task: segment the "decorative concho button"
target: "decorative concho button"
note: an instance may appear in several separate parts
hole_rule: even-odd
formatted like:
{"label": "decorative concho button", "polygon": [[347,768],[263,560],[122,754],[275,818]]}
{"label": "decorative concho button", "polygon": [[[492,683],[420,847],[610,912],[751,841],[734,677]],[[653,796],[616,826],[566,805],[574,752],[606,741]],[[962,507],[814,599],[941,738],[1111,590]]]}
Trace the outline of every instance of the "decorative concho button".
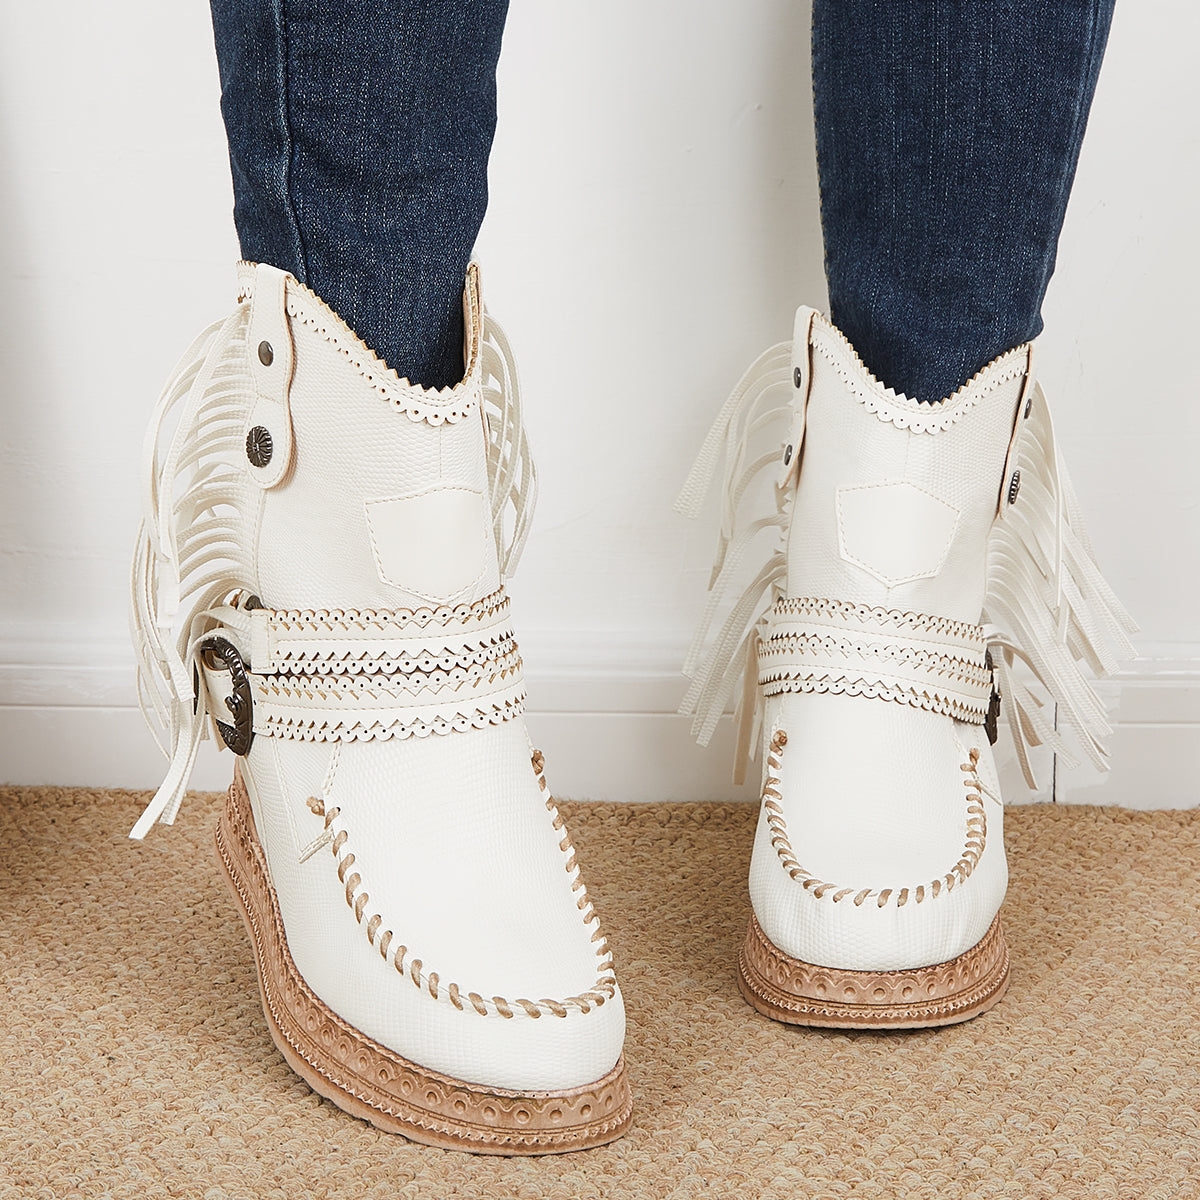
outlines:
{"label": "decorative concho button", "polygon": [[1021,479],[1021,474],[1019,469],[1013,472],[1008,489],[1007,500],[1009,505],[1015,504],[1020,489]]}
{"label": "decorative concho button", "polygon": [[803,377],[803,373],[800,367],[794,367],[793,377],[794,387],[798,389],[802,386]]}
{"label": "decorative concho button", "polygon": [[270,432],[266,427],[259,425],[250,429],[246,438],[246,455],[253,466],[260,468],[267,466],[273,456],[273,442]]}
{"label": "decorative concho button", "polygon": [[270,366],[273,361],[273,349],[271,345],[268,341],[264,340],[259,343],[257,351],[259,361],[265,366]]}
{"label": "decorative concho button", "polygon": [[783,465],[786,466],[790,465],[793,453],[793,447],[791,444],[787,444],[784,451],[783,458]]}
{"label": "decorative concho button", "polygon": [[214,718],[220,737],[237,756],[247,755],[253,739],[253,697],[244,662],[237,648],[225,638],[215,635],[201,646],[200,655],[205,667],[211,670],[227,670],[231,676],[232,694],[224,698],[224,702],[235,720],[233,726]]}

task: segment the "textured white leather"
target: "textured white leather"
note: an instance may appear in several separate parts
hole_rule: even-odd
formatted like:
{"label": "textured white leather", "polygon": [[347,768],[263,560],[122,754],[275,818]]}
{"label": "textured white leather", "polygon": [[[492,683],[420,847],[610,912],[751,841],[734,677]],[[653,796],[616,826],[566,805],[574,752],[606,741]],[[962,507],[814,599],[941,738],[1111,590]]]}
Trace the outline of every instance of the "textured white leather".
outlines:
{"label": "textured white leather", "polygon": [[[764,799],[750,872],[751,899],[763,933],[780,951],[807,963],[854,971],[899,970],[943,963],[977,945],[992,923],[1007,886],[999,786],[983,724],[992,688],[985,647],[993,647],[1019,741],[1051,740],[1037,695],[1016,680],[1016,661],[1026,664],[1098,757],[1104,718],[1076,660],[1102,670],[1126,648],[1130,623],[1094,566],[1026,345],[1002,354],[952,397],[930,406],[896,394],[871,376],[845,338],[813,309],[800,309],[791,346],[773,347],[752,367],[720,414],[681,496],[680,507],[691,515],[721,456],[726,461],[726,503],[711,596],[685,669],[695,680],[682,707],[696,713],[696,735],[707,739],[745,664],[746,687],[738,706],[742,748],[764,747]],[[707,634],[726,593],[749,575],[755,537],[780,538],[710,641]],[[759,476],[775,470],[775,512],[749,521],[737,512]],[[754,456],[754,438],[778,426],[783,453]],[[1020,504],[1018,470],[1028,477]]]}
{"label": "textured white leather", "polygon": [[[1024,389],[1023,355],[1010,353],[949,401],[954,419],[884,390],[830,326],[814,320],[810,346],[793,346],[794,361],[811,360],[804,453],[787,534],[787,596],[823,597],[977,624],[986,585],[986,540],[995,512],[1016,411]],[[966,842],[968,794],[961,767],[976,748],[983,773],[994,781],[990,749],[980,727],[897,702],[860,696],[815,694],[781,696],[764,732],[785,729],[790,740],[782,757],[781,800],[793,849],[807,870],[842,889],[915,889],[951,872]],[[901,906],[816,897],[790,878],[760,824],[751,870],[751,898],[764,934],[784,952],[806,962],[853,970],[888,970],[941,963],[973,947],[986,932],[1002,900],[1007,880],[998,789],[986,801],[988,833],[984,855],[965,884]]]}
{"label": "textured white leather", "polygon": [[[453,602],[480,583],[488,558],[495,555],[490,543],[490,525],[481,490],[452,484],[434,486],[414,494],[364,500],[365,515],[377,571],[382,582],[436,604]],[[441,531],[438,540],[430,540],[430,529]]]}
{"label": "textured white leather", "polygon": [[[295,462],[289,484],[265,497],[257,536],[257,594],[274,608],[416,608],[430,602],[429,595],[384,581],[379,572],[366,513],[368,500],[454,488],[482,494],[489,488],[484,424],[480,414],[481,362],[478,354],[460,390],[467,394],[450,409],[465,415],[433,424],[396,409],[370,385],[387,369],[361,370],[343,350],[351,335],[332,312],[320,324],[291,320],[297,350],[290,403],[296,443]],[[496,589],[500,578],[494,547],[483,556],[475,540],[465,548],[480,596]],[[445,554],[445,529],[431,524],[423,534],[414,529],[409,548],[423,561]],[[317,302],[304,296],[306,313]]]}
{"label": "textured white leather", "polygon": [[[471,1083],[522,1090],[571,1088],[596,1081],[618,1062],[625,1017],[607,945],[525,732],[520,658],[509,622],[494,534],[510,499],[518,505],[516,532],[503,557],[512,565],[527,526],[534,485],[506,341],[477,304],[475,271],[467,280],[467,375],[459,387],[430,393],[396,378],[315,295],[272,268],[243,265],[238,312],[195,344],[164,396],[156,422],[182,406],[184,416],[166,454],[149,447],[151,514],[135,566],[135,631],[144,665],[165,681],[172,770],[134,834],[175,813],[207,712],[228,723],[229,674],[201,662],[201,647],[216,631],[236,645],[248,665],[255,735],[242,771],[294,961],[311,989],[346,1022],[414,1062]],[[169,566],[178,571],[182,601],[174,648],[163,636],[156,601]],[[248,459],[244,431],[269,423],[274,450],[264,469]],[[193,707],[189,667],[199,662],[202,690]],[[271,477],[276,448],[286,453],[286,471]]]}
{"label": "textured white leather", "polygon": [[758,682],[767,697],[792,692],[827,693],[886,698],[983,725],[993,690],[987,659],[985,632],[982,627],[936,619],[875,606],[842,604],[807,598],[785,598],[777,602],[765,620],[758,646]]}
{"label": "textured white leather", "polygon": [[270,439],[271,453],[268,461],[261,465],[247,459],[247,469],[250,476],[261,488],[275,487],[286,476],[291,464],[294,445],[289,403],[294,358],[291,335],[286,312],[286,273],[264,265],[257,274],[257,285],[250,303],[249,327],[247,332],[248,360],[256,398],[245,422],[245,437],[265,429]]}
{"label": "textured white leather", "polygon": [[837,525],[840,553],[845,560],[865,570],[883,584],[891,586],[937,575],[945,564],[952,542],[959,514],[955,508],[923,488],[906,481],[837,487],[836,496]]}
{"label": "textured white leather", "polygon": [[[939,406],[899,398],[873,379],[838,332],[821,319],[812,323],[812,378],[808,395],[804,460],[793,502],[787,551],[786,595],[824,597],[919,612],[978,624],[985,592],[987,534],[995,516],[1017,407],[1023,391],[1026,354],[1012,351],[984,369],[968,387]],[[887,572],[847,560],[838,527],[838,501],[854,488],[855,524],[862,542],[872,542],[864,527],[877,523],[892,548],[875,548],[885,567],[889,558],[899,575],[891,581]],[[808,356],[807,347],[794,348],[793,357]]]}
{"label": "textured white leather", "polygon": [[[260,838],[265,845],[292,955],[301,974],[327,1005],[362,1032],[418,1063],[465,1081],[524,1090],[568,1088],[598,1080],[616,1063],[625,1031],[620,991],[600,1005],[567,1006],[563,1018],[546,1011],[533,1019],[517,1000],[565,999],[593,991],[604,964],[571,888],[571,875],[528,763],[528,743],[519,721],[465,735],[365,744],[310,745],[256,737],[246,772]],[[327,844],[301,862],[303,851],[322,836],[323,824],[304,803],[309,794],[342,808],[353,865],[370,897],[360,921],[346,898],[346,887]],[[395,933],[386,958],[367,940],[367,926],[376,912]],[[465,998],[474,991],[488,1012],[482,1015]],[[452,982],[463,996],[461,1010],[449,999]],[[404,947],[403,972],[396,969],[396,952]],[[495,996],[507,1002],[508,1018],[497,1009]],[[437,999],[429,991],[430,974],[436,975]],[[453,774],[447,773],[446,754],[455,755]],[[410,974],[415,960],[419,983]]]}
{"label": "textured white leather", "polygon": [[[785,953],[808,963],[853,970],[891,970],[943,963],[975,945],[987,930],[1006,892],[1007,870],[1003,841],[1003,811],[990,750],[982,730],[943,716],[882,701],[835,695],[788,695],[776,705],[771,724],[788,730],[779,790],[794,854],[810,875],[834,886],[820,897],[790,876],[769,836],[765,808],[760,817],[749,876],[753,909],[766,936]],[[986,845],[968,880],[931,896],[933,882],[952,872],[967,847],[970,795],[981,795],[986,817]],[[971,747],[979,751],[980,790],[968,789],[961,765],[969,761]],[[854,898],[865,888],[877,893],[857,905]],[[882,907],[878,895],[891,890]]]}

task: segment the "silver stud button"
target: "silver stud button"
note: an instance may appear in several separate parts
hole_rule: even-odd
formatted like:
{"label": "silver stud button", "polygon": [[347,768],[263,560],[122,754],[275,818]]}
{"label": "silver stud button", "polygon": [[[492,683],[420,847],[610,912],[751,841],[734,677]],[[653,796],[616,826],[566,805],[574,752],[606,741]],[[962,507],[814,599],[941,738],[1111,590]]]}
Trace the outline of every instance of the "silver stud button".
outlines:
{"label": "silver stud button", "polygon": [[271,366],[274,357],[272,345],[265,340],[260,342],[257,350],[259,361],[265,366]]}

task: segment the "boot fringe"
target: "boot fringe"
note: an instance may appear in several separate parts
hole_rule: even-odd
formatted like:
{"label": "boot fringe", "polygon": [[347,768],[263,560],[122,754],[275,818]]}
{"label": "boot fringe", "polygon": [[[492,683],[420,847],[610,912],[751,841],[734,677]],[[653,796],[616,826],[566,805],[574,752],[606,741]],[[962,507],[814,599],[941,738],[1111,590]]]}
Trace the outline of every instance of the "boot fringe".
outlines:
{"label": "boot fringe", "polygon": [[[255,568],[242,532],[262,494],[242,469],[246,417],[254,402],[253,382],[247,370],[249,306],[241,302],[230,316],[209,326],[193,342],[176,365],[156,405],[145,440],[141,468],[144,515],[138,531],[130,580],[130,626],[136,661],[136,684],[140,710],[169,764],[165,778],[129,835],[141,840],[156,821],[172,824],[182,801],[202,741],[211,735],[207,690],[197,686],[200,646],[230,612],[227,602],[235,592],[254,590]],[[481,377],[487,444],[491,511],[502,576],[512,576],[524,548],[536,501],[537,475],[522,420],[519,383],[511,346],[499,323],[482,314]]]}
{"label": "boot fringe", "polygon": [[1006,718],[1026,781],[1031,788],[1038,786],[1029,756],[1030,747],[1046,744],[1073,766],[1079,761],[1070,744],[1074,741],[1097,770],[1108,770],[1107,738],[1111,732],[1104,706],[1087,677],[1109,675],[1135,653],[1130,637],[1138,628],[1099,570],[1070,476],[1057,446],[1050,409],[1039,383],[1029,388],[1027,416],[1022,417],[988,547],[988,584],[983,618]]}
{"label": "boot fringe", "polygon": [[[1056,444],[1049,407],[1039,383],[1026,388],[1030,407],[1016,434],[998,516],[989,535],[987,589],[983,620],[1008,723],[1027,784],[1037,787],[1029,756],[1030,747],[1046,744],[1072,764],[1077,762],[1060,730],[1070,730],[1095,768],[1108,770],[1105,740],[1111,732],[1103,706],[1084,673],[1108,675],[1135,653],[1129,636],[1138,629],[1097,566],[1075,493]],[[739,736],[733,781],[740,783],[756,753],[764,702],[757,678],[758,642],[770,610],[786,589],[786,537],[794,487],[778,478],[779,453],[792,425],[791,343],[772,346],[748,369],[714,421],[674,506],[684,517],[695,518],[719,471],[724,504],[709,591],[683,670],[692,681],[678,710],[693,717],[692,736],[706,746],[743,677],[734,713]],[[713,635],[719,612],[727,605],[758,533],[777,529],[776,544]],[[774,512],[755,517],[745,500],[754,482],[775,468]],[[772,450],[749,462],[752,442],[766,443],[778,431]],[[1013,467],[1019,472],[1018,484],[1011,484]]]}
{"label": "boot fringe", "polygon": [[[740,748],[735,763],[735,782],[742,782],[746,762],[752,757],[763,706],[757,683],[757,646],[761,623],[787,584],[786,538],[793,488],[774,482],[774,512],[753,519],[747,494],[762,491],[754,486],[766,472],[778,471],[781,445],[792,416],[791,344],[786,342],[770,347],[750,366],[718,414],[677,499],[675,510],[689,519],[697,516],[719,470],[723,503],[717,550],[709,584],[709,596],[697,626],[683,670],[692,681],[679,707],[680,714],[693,716],[692,733],[700,745],[707,745],[744,672],[745,683],[736,706]],[[742,566],[759,534],[775,529],[773,551],[738,597],[711,642],[710,633],[720,611],[743,572]],[[754,442],[770,445],[771,449],[748,462]]]}
{"label": "boot fringe", "polygon": [[[504,329],[485,309],[483,319],[482,358],[482,392],[488,439],[488,469],[491,486],[490,498],[494,532],[502,578],[509,579],[514,574],[526,543],[537,497],[537,475],[523,420],[520,386],[514,355]],[[511,533],[505,530],[507,511],[510,505],[513,511]]]}
{"label": "boot fringe", "polygon": [[255,500],[257,491],[236,465],[243,451],[244,421],[254,399],[245,366],[248,308],[243,305],[227,318],[210,326],[193,342],[176,367],[158,401],[144,443],[141,475],[145,510],[138,533],[131,576],[131,633],[135,651],[139,707],[169,764],[166,777],[131,832],[131,838],[142,839],[155,821],[174,822],[201,742],[209,735],[206,689],[196,687],[197,657],[202,639],[217,623],[210,612],[236,589],[249,586],[254,573],[247,549],[239,543],[238,529]]}

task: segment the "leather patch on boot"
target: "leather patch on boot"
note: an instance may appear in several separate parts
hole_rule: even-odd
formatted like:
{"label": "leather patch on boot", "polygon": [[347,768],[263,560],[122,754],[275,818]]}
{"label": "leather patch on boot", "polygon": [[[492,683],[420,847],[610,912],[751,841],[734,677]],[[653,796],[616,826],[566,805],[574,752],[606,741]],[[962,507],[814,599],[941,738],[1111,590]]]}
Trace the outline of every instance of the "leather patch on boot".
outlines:
{"label": "leather patch on boot", "polygon": [[484,574],[487,548],[487,515],[482,491],[463,486],[439,485],[411,495],[366,500],[363,507],[374,560],[380,580],[406,592],[438,603],[455,599],[478,582]]}
{"label": "leather patch on boot", "polygon": [[885,585],[892,586],[935,576],[943,567],[952,542],[959,515],[958,509],[909,481],[838,488],[836,499],[839,545],[842,558],[862,568]]}

